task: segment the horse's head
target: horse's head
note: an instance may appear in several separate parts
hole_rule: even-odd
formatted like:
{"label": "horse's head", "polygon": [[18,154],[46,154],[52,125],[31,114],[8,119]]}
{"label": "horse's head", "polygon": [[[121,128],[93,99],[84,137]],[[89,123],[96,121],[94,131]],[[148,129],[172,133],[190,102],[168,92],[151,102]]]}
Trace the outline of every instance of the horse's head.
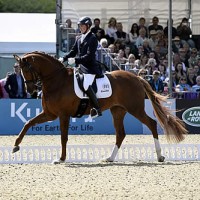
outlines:
{"label": "horse's head", "polygon": [[17,62],[19,63],[23,77],[24,77],[27,90],[31,95],[35,92],[36,92],[38,88],[38,84],[40,80],[38,72],[33,68],[31,63],[34,62],[30,59],[34,59],[30,56],[26,56],[20,57],[17,55],[13,55]]}

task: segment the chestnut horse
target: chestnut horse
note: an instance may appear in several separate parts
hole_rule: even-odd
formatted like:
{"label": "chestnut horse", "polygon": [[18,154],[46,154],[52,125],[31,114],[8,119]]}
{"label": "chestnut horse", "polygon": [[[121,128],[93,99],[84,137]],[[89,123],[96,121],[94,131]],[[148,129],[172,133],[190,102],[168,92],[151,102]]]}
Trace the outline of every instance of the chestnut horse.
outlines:
{"label": "chestnut horse", "polygon": [[[80,100],[76,95],[74,91],[73,69],[65,66],[55,58],[47,54],[40,52],[32,52],[26,54],[21,57],[14,55],[21,68],[25,81],[27,90],[31,95],[37,88],[37,83],[39,79],[42,83],[42,105],[43,109],[41,113],[27,122],[22,129],[15,142],[13,150],[13,153],[19,150],[19,146],[28,129],[32,126],[41,123],[54,120],[59,117],[61,134],[61,140],[62,150],[60,158],[53,163],[65,162],[66,158],[66,147],[68,139],[68,129],[70,117],[76,113]],[[157,126],[157,122],[148,116],[145,112],[144,106],[145,98],[145,92],[152,103],[155,115],[160,123],[169,142],[179,142],[183,140],[184,136],[187,132],[181,120],[172,114],[169,109],[163,106],[161,102],[166,101],[167,97],[162,96],[154,92],[147,81],[129,72],[118,70],[106,74],[110,80],[113,92],[109,98],[103,99],[99,99],[100,106],[102,110],[110,109],[113,119],[114,126],[116,131],[116,142],[110,157],[105,160],[109,162],[113,162],[126,135],[123,122],[126,113],[128,112],[147,126],[151,130],[154,140],[158,161],[163,162],[165,158],[162,156],[160,144],[158,139]],[[90,104],[86,110],[85,114],[90,114]]]}

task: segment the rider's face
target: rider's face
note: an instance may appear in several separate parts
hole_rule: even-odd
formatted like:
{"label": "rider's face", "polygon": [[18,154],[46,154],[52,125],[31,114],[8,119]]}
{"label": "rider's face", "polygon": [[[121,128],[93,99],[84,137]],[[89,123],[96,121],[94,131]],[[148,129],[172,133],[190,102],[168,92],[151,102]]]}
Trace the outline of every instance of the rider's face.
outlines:
{"label": "rider's face", "polygon": [[82,25],[80,24],[79,26],[81,33],[85,33],[87,30],[87,26],[86,25]]}

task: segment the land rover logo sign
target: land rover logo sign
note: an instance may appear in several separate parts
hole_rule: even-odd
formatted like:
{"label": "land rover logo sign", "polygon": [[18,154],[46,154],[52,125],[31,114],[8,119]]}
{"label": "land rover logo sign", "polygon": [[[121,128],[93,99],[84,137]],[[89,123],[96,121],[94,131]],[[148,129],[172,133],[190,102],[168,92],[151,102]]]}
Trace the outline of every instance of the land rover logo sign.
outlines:
{"label": "land rover logo sign", "polygon": [[192,126],[199,127],[200,127],[200,107],[194,107],[190,108],[184,111],[182,115],[182,118],[185,123]]}

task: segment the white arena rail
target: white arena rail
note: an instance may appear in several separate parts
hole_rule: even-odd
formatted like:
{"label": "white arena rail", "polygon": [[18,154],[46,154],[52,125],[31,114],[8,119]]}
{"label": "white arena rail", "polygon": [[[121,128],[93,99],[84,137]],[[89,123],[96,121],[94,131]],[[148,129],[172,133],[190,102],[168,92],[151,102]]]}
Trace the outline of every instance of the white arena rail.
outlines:
{"label": "white arena rail", "polygon": [[[21,146],[20,151],[13,154],[12,151],[12,147],[0,147],[0,164],[4,164],[35,163],[52,163],[53,160],[59,158],[61,150],[61,146]],[[66,162],[98,162],[110,156],[114,145],[67,145],[67,157]],[[200,144],[181,144],[175,145],[163,144],[161,145],[162,153],[165,157],[165,161],[200,161]],[[131,144],[127,145],[122,145],[116,158],[116,161],[152,161],[157,161],[156,153],[155,152],[155,148],[153,144]]]}

